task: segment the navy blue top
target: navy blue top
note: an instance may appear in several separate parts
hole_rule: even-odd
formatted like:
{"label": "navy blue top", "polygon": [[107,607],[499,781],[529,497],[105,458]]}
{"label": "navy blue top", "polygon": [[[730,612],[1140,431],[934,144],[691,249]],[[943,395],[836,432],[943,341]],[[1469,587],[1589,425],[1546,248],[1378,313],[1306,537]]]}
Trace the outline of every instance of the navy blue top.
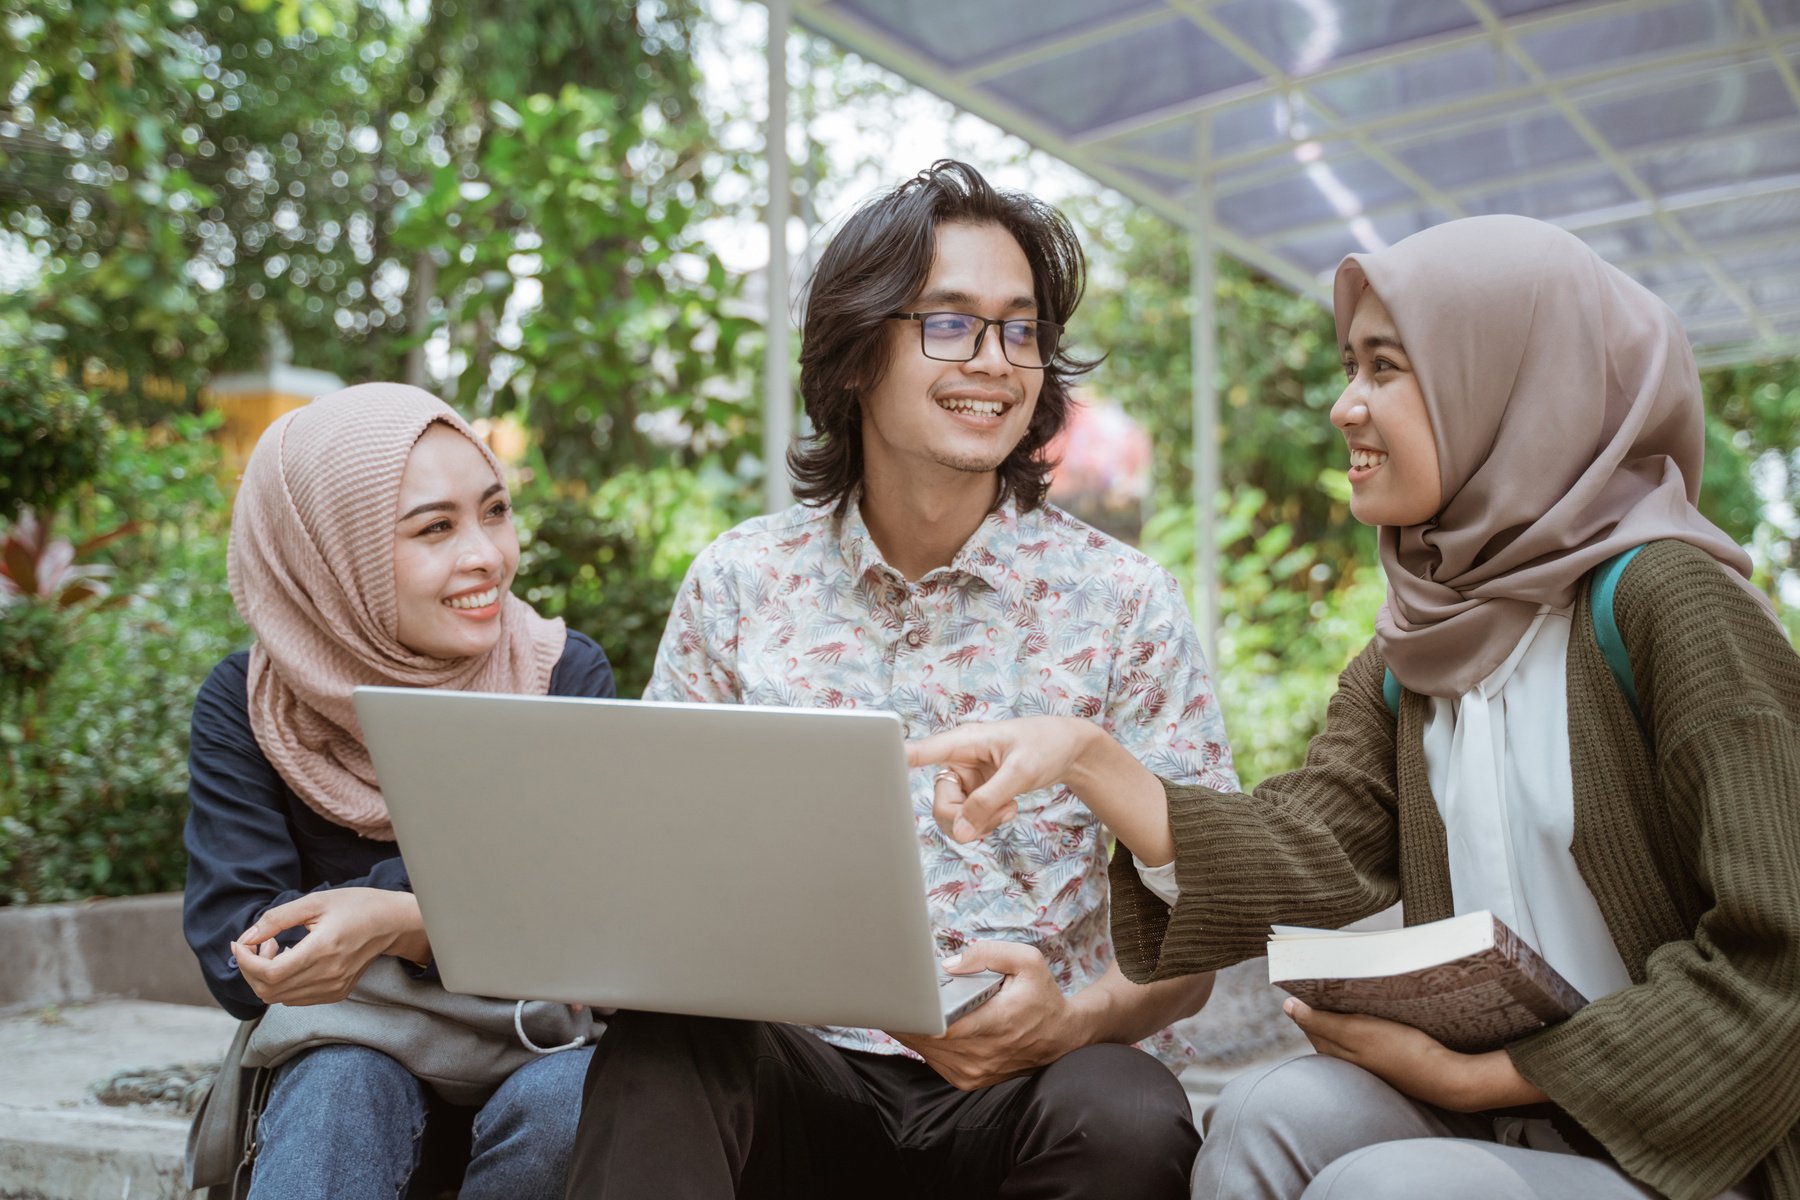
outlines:
{"label": "navy blue top", "polygon": [[[202,685],[194,707],[189,762],[189,812],[183,837],[189,857],[183,916],[185,938],[196,953],[209,990],[226,1010],[241,1020],[258,1016],[266,1007],[237,970],[228,945],[266,910],[310,892],[348,885],[410,891],[410,883],[396,843],[368,839],[319,815],[292,791],[263,754],[254,737],[248,713],[246,650],[225,657]],[[572,629],[549,683],[550,696],[613,697],[616,693],[612,669],[599,645]],[[289,947],[306,933],[298,927],[278,939]]]}

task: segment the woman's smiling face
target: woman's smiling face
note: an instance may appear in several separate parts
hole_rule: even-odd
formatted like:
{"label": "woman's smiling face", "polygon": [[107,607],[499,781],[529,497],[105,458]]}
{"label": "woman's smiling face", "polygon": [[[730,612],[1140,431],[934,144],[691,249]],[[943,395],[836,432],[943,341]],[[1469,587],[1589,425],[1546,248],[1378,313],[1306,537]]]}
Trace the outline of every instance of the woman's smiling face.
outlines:
{"label": "woman's smiling face", "polygon": [[1427,406],[1412,364],[1386,306],[1372,290],[1364,290],[1357,304],[1341,351],[1348,384],[1331,409],[1331,420],[1344,436],[1350,453],[1351,512],[1367,525],[1404,527],[1426,523],[1439,513],[1443,500],[1438,452]]}
{"label": "woman's smiling face", "polygon": [[399,641],[415,653],[444,660],[486,653],[500,637],[502,601],[511,588],[519,558],[519,546],[506,489],[479,448],[455,428],[434,422],[415,444],[402,476],[398,506],[394,557]]}

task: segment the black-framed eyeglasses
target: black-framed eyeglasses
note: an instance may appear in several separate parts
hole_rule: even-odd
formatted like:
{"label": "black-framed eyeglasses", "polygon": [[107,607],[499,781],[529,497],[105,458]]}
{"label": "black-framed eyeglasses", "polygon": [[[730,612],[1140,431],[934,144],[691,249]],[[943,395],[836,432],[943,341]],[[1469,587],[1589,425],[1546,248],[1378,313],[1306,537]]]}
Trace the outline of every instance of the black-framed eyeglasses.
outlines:
{"label": "black-framed eyeglasses", "polygon": [[927,312],[896,312],[890,318],[919,322],[922,352],[927,358],[949,362],[965,362],[974,359],[980,352],[985,335],[990,326],[999,326],[1002,354],[1013,366],[1029,369],[1043,369],[1054,357],[1063,327],[1055,322],[1036,318],[991,319],[972,314],[944,311]]}

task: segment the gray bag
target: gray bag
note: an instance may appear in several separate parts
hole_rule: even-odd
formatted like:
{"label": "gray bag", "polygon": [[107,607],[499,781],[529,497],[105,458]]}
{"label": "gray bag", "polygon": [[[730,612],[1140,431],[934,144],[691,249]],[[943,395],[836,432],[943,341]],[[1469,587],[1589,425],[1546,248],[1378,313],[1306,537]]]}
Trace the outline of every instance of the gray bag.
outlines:
{"label": "gray bag", "polygon": [[334,1004],[301,1006],[271,1005],[249,1040],[242,1061],[246,1067],[277,1067],[306,1050],[325,1044],[355,1044],[382,1051],[398,1061],[450,1103],[467,1106],[483,1104],[508,1076],[542,1053],[577,1048],[598,1036],[592,1010],[577,1014],[558,1002],[499,1000],[447,992],[439,982],[415,980],[396,958],[384,956],[371,963],[347,998]]}
{"label": "gray bag", "polygon": [[577,1014],[561,1003],[500,1000],[447,992],[439,982],[415,980],[397,959],[383,955],[367,968],[348,997],[335,1003],[303,1006],[271,1005],[260,1019],[243,1022],[190,1128],[186,1159],[188,1188],[210,1188],[207,1200],[235,1200],[245,1194],[257,1147],[257,1123],[276,1068],[305,1051],[327,1044],[358,1044],[390,1055],[452,1105],[481,1105],[515,1071],[542,1054],[577,1048],[597,1038],[605,1027],[588,1008]]}
{"label": "gray bag", "polygon": [[273,1069],[243,1067],[242,1058],[259,1018],[241,1022],[209,1089],[202,1098],[191,1123],[185,1151],[185,1179],[189,1190],[205,1189],[205,1200],[241,1200],[248,1195],[250,1174],[257,1151],[256,1129],[273,1075]]}

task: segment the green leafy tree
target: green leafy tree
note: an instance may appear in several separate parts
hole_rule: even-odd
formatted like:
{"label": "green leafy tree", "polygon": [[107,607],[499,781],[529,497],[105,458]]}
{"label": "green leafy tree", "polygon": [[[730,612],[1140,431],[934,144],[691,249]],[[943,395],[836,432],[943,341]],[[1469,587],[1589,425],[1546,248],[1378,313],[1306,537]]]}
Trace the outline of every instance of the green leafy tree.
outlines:
{"label": "green leafy tree", "polygon": [[28,507],[51,519],[64,499],[93,479],[102,466],[107,428],[104,414],[87,393],[73,387],[58,373],[45,352],[8,338],[0,338],[0,522],[11,518]]}
{"label": "green leafy tree", "polygon": [[[612,650],[628,693],[641,686],[674,588],[694,551],[739,514],[750,472],[734,473],[759,436],[744,359],[755,323],[730,309],[730,281],[693,232],[711,209],[706,186],[737,160],[711,151],[695,97],[690,37],[700,7],[691,1],[449,0],[426,8],[363,0],[0,0],[0,237],[33,253],[41,270],[20,304],[69,379],[96,381],[118,421],[94,461],[88,405],[58,400],[41,378],[12,389],[0,446],[31,437],[40,467],[0,461],[9,499],[64,494],[71,544],[132,519],[142,531],[102,552],[116,604],[62,625],[32,713],[38,737],[1,715],[0,893],[16,902],[179,887],[187,715],[196,687],[218,657],[248,640],[224,584],[227,501],[203,421],[186,414],[209,373],[258,364],[274,345],[347,379],[398,378],[435,363],[438,385],[474,417],[510,413],[525,421],[534,449],[519,494],[529,558],[520,589]],[[68,428],[37,420],[53,404]]]}
{"label": "green leafy tree", "polygon": [[350,374],[387,373],[400,355],[368,334],[404,320],[404,274],[382,250],[387,217],[421,169],[393,154],[417,139],[385,136],[401,76],[407,29],[390,23],[385,5],[310,5],[304,27],[291,20],[293,7],[170,0],[64,0],[47,4],[0,0],[0,29],[9,68],[0,137],[1,205],[7,228],[37,250],[49,281],[36,298],[40,316],[59,323],[63,350],[73,363],[124,373],[139,416],[187,406],[209,369],[256,364],[275,337],[299,342],[309,363]]}
{"label": "green leafy tree", "polygon": [[[435,322],[445,329],[459,360],[453,399],[467,413],[519,412],[537,434],[552,476],[602,482],[620,467],[691,461],[751,444],[755,411],[736,363],[739,345],[760,323],[729,312],[730,288],[724,267],[696,236],[700,197],[677,152],[646,138],[615,95],[568,86],[557,95],[532,95],[516,110],[496,104],[489,111],[500,128],[484,139],[467,172],[445,168],[406,215],[400,244],[442,257],[436,284],[445,303]],[[619,155],[619,142],[643,151],[636,163]],[[446,229],[454,233],[453,253],[444,245]]]}
{"label": "green leafy tree", "polygon": [[[1789,360],[1715,369],[1702,375],[1708,410],[1707,460],[1701,500],[1709,516],[1751,550],[1757,562],[1756,581],[1776,597],[1800,591],[1800,518],[1800,436],[1800,361]],[[1780,608],[1791,639],[1800,645],[1800,605],[1789,603]]]}
{"label": "green leafy tree", "polygon": [[[37,554],[30,582],[36,599],[0,599],[0,657],[9,661],[0,695],[0,903],[73,899],[178,888],[186,865],[179,840],[185,803],[187,730],[194,692],[214,662],[247,641],[223,578],[227,515],[207,419],[183,417],[146,431],[123,425],[110,430],[101,470],[74,496],[65,515],[80,542],[54,558]],[[34,624],[42,634],[28,663],[10,660]],[[94,538],[93,529],[131,532],[123,539]]]}
{"label": "green leafy tree", "polygon": [[[518,585],[535,604],[597,638],[613,657],[622,694],[635,695],[646,683],[666,613],[691,555],[745,510],[759,464],[760,414],[750,369],[762,344],[761,323],[735,308],[735,283],[699,236],[700,222],[715,214],[707,184],[735,160],[717,150],[699,105],[691,50],[699,7],[686,3],[591,6],[543,3],[531,7],[463,4],[437,11],[419,46],[422,62],[452,61],[471,40],[479,49],[439,75],[442,94],[458,95],[457,77],[475,71],[484,98],[445,109],[453,155],[420,184],[397,220],[393,244],[432,277],[434,293],[421,333],[440,339],[450,365],[445,394],[467,414],[517,416],[531,432],[534,452],[518,506],[530,534]],[[521,19],[534,22],[531,41],[516,31]]]}

